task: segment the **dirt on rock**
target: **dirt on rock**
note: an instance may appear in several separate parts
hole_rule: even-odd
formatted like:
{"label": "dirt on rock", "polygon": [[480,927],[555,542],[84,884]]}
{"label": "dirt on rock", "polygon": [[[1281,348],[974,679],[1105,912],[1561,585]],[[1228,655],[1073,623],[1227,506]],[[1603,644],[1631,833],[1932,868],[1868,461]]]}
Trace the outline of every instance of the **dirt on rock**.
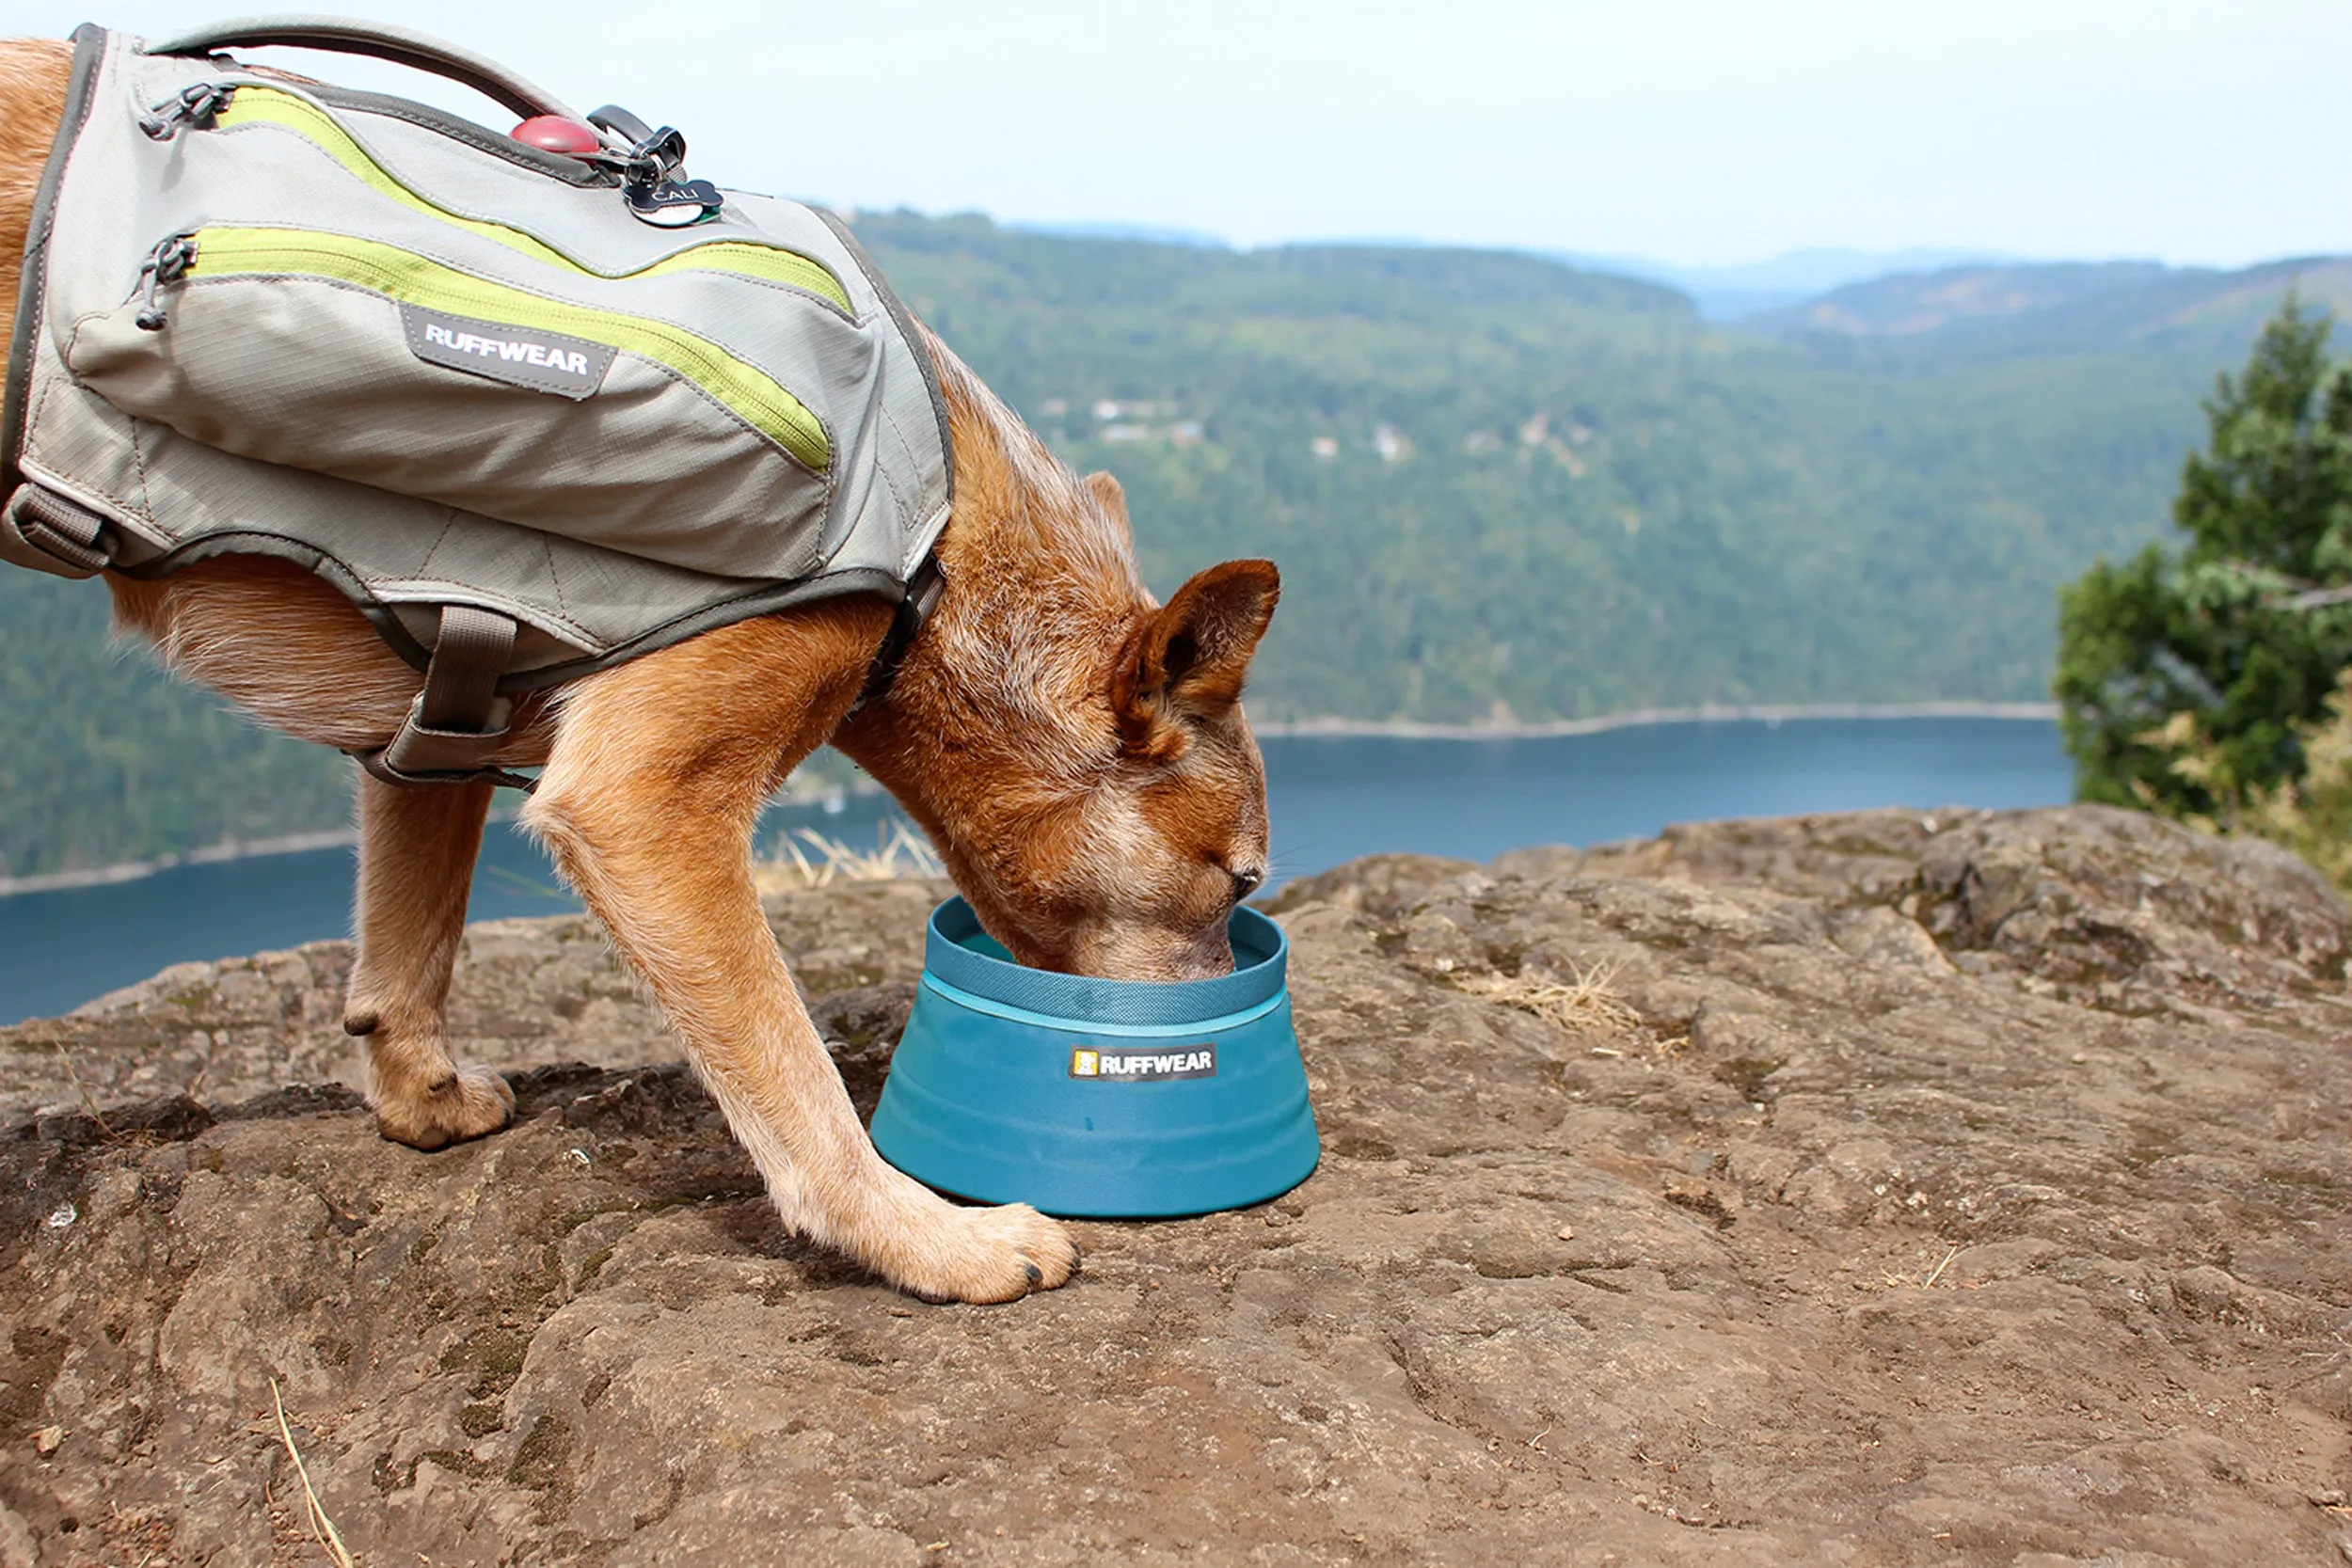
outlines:
{"label": "dirt on rock", "polygon": [[[431,1155],[380,1142],[352,1088],[357,1052],[337,1028],[343,943],[174,971],[59,1021],[0,1030],[0,1565],[322,1562],[272,1388],[321,1506],[364,1565],[1168,1562],[2269,1564],[2352,1560],[2352,916],[2316,877],[2285,856],[2096,807],[2030,813],[1882,813],[1706,826],[1597,851],[1523,850],[1489,865],[1381,856],[1290,886],[1273,906],[1294,942],[1293,993],[1327,1152],[1312,1179],[1274,1204],[1190,1221],[1076,1226],[1087,1267],[1072,1287],[1006,1307],[927,1307],[783,1234],[721,1119],[587,926],[568,919],[476,926],[458,973],[454,1025],[468,1053],[509,1069],[521,1103],[511,1132]],[[870,1111],[919,968],[921,922],[940,885],[900,882],[785,895],[771,912],[863,1108]]]}

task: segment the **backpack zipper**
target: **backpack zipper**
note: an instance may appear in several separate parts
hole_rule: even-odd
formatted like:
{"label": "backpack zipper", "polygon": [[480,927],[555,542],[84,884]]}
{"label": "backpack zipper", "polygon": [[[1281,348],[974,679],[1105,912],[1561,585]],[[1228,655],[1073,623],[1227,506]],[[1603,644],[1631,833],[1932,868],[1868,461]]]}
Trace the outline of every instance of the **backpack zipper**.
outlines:
{"label": "backpack zipper", "polygon": [[800,400],[761,370],[697,334],[658,320],[552,299],[462,272],[412,251],[378,242],[313,230],[215,226],[164,241],[150,256],[147,307],[137,324],[151,330],[165,324],[152,296],[157,285],[187,278],[308,277],[348,285],[391,300],[503,325],[556,332],[605,345],[663,366],[764,435],[812,471],[822,475],[830,464],[830,441],[821,422]]}
{"label": "backpack zipper", "polygon": [[191,85],[174,97],[154,104],[139,118],[138,124],[144,135],[156,141],[171,141],[183,127],[210,127],[218,112],[227,105],[236,89],[235,86],[206,82]]}
{"label": "backpack zipper", "polygon": [[209,128],[225,130],[250,124],[272,124],[306,138],[375,192],[411,210],[499,243],[524,255],[574,275],[603,278],[648,277],[690,271],[720,272],[779,283],[820,297],[846,314],[855,313],[845,288],[830,271],[816,261],[774,245],[738,240],[711,240],[625,274],[605,274],[585,266],[522,230],[490,221],[466,217],[437,206],[403,184],[364,150],[331,115],[300,95],[252,84],[241,84],[210,111]]}
{"label": "backpack zipper", "polygon": [[182,281],[196,261],[196,247],[191,234],[175,234],[159,243],[141,262],[140,309],[134,317],[136,327],[149,332],[159,331],[167,325],[167,318],[157,293],[162,287]]}

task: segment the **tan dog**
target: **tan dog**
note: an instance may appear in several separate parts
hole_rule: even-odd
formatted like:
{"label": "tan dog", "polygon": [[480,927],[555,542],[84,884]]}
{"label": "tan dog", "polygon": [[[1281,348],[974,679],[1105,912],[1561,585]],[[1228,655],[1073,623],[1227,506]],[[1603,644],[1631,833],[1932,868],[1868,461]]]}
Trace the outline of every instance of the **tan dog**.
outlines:
{"label": "tan dog", "polygon": [[[1245,670],[1279,595],[1274,565],[1247,560],[1206,569],[1159,608],[1137,579],[1120,488],[1105,474],[1079,482],[945,347],[924,334],[946,391],[954,445],[956,513],[937,549],[948,587],[884,699],[847,718],[893,614],[881,599],[850,597],[733,625],[530,699],[500,764],[546,769],[524,816],[672,1022],[788,1224],[926,1298],[1000,1302],[1069,1278],[1077,1256],[1063,1228],[1026,1207],[957,1208],[885,1164],[871,1148],[765,924],[750,872],[752,829],[760,806],[805,755],[831,740],[881,781],[922,826],[990,931],[1029,965],[1126,978],[1187,978],[1227,970],[1226,916],[1265,875],[1263,764],[1238,704]],[[452,1062],[444,1008],[490,785],[400,789],[362,775],[357,941],[344,1027],[368,1040],[370,1100],[384,1135],[426,1150],[498,1130],[512,1117],[513,1095],[496,1072]],[[287,734],[342,749],[373,749],[391,737],[421,682],[337,591],[285,562],[230,556],[147,583],[108,575],[119,622],[151,638],[167,660]],[[12,315],[34,189],[62,111],[70,55],[58,43],[0,41],[0,298]]]}

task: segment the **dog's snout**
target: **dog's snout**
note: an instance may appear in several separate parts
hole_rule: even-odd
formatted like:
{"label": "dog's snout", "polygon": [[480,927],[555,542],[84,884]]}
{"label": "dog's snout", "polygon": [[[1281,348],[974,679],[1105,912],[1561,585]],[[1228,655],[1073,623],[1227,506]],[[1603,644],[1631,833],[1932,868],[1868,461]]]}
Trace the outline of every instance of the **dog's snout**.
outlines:
{"label": "dog's snout", "polygon": [[1249,897],[1265,881],[1265,871],[1261,867],[1252,866],[1231,870],[1234,901],[1238,903]]}

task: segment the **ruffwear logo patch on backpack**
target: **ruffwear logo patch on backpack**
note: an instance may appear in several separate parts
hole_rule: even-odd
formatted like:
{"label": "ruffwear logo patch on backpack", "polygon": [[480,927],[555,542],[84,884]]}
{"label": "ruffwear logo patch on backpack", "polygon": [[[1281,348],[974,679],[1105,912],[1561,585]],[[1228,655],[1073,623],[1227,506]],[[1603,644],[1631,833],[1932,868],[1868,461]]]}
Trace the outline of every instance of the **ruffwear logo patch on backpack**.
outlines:
{"label": "ruffwear logo patch on backpack", "polygon": [[425,361],[495,380],[580,400],[597,391],[616,354],[614,348],[566,335],[451,315],[405,303],[401,307],[405,331],[412,352]]}

